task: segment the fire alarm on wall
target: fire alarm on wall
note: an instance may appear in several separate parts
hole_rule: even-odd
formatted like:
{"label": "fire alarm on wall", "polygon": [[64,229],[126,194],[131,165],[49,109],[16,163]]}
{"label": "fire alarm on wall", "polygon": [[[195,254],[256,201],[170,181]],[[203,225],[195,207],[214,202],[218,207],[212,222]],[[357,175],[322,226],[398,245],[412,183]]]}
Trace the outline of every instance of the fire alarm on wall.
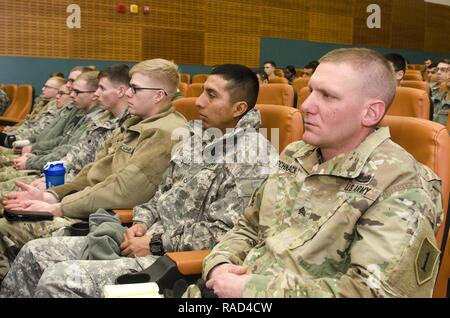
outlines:
{"label": "fire alarm on wall", "polygon": [[117,7],[117,12],[120,13],[126,13],[126,7],[124,3],[118,3],[116,9]]}

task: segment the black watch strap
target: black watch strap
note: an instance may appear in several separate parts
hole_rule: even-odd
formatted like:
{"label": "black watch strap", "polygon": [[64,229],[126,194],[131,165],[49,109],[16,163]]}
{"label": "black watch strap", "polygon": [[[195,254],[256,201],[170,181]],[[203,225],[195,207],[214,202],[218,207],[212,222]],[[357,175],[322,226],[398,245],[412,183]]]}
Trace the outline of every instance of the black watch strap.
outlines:
{"label": "black watch strap", "polygon": [[156,234],[152,236],[150,243],[150,251],[152,255],[163,256],[165,253],[163,246],[162,238],[162,234]]}

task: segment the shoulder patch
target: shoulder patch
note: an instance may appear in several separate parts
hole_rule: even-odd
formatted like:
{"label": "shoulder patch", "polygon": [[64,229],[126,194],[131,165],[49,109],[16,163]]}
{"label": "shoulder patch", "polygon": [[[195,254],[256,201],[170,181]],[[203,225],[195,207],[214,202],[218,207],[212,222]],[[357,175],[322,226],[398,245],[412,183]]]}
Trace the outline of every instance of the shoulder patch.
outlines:
{"label": "shoulder patch", "polygon": [[422,285],[431,279],[432,279],[434,270],[437,266],[438,260],[440,253],[439,249],[433,245],[431,241],[426,237],[425,237],[422,242],[416,256],[415,263],[415,270],[417,282],[419,286]]}

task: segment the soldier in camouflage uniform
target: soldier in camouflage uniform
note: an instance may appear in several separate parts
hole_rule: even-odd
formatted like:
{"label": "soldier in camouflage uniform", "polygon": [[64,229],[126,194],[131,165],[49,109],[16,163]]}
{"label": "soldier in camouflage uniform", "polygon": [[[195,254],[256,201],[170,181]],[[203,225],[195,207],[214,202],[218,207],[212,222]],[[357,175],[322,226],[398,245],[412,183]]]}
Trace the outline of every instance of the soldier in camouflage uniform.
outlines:
{"label": "soldier in camouflage uniform", "polygon": [[446,81],[446,90],[440,94],[439,94],[433,102],[434,106],[433,111],[433,121],[437,122],[445,126],[447,126],[448,116],[449,116],[450,104],[450,96],[449,92],[450,88],[450,76]]}
{"label": "soldier in camouflage uniform", "polygon": [[[60,88],[66,84],[66,82],[63,78],[57,77],[50,77],[46,82],[42,88],[41,94],[34,103],[32,112],[25,117],[26,118],[14,126],[5,128],[3,133],[8,136],[15,135],[17,140],[25,139],[18,135],[22,132],[33,127],[38,123],[40,116],[42,112],[46,107],[50,101],[54,101],[58,92]],[[0,139],[4,140],[4,134]]]}
{"label": "soldier in camouflage uniform", "polygon": [[10,265],[6,252],[6,247],[14,243],[18,249],[32,239],[50,236],[57,228],[88,217],[100,208],[115,209],[130,207],[147,202],[152,198],[156,191],[163,175],[169,164],[172,147],[178,142],[180,138],[172,138],[172,132],[178,128],[185,127],[186,121],[171,105],[171,100],[175,94],[179,81],[178,65],[163,59],[153,59],[136,64],[130,71],[132,78],[130,88],[125,92],[128,99],[128,110],[133,116],[127,119],[120,128],[115,130],[112,135],[103,145],[97,154],[96,161],[84,167],[72,181],[44,192],[25,184],[18,184],[23,191],[5,195],[9,200],[4,201],[6,209],[16,208],[32,210],[49,211],[56,216],[53,222],[11,222],[0,218],[0,249],[0,281],[6,274]]}
{"label": "soldier in camouflage uniform", "polygon": [[[250,204],[235,226],[211,252],[203,262],[203,276],[207,287],[222,297],[431,297],[439,263],[439,252],[435,238],[442,216],[442,204],[438,177],[390,139],[389,128],[375,128],[393,99],[396,85],[392,67],[378,53],[365,49],[337,49],[324,56],[309,83],[312,93],[302,106],[305,130],[302,141],[289,145],[282,154],[277,169],[255,193]],[[189,297],[199,296],[199,289],[192,284],[184,296]]]}
{"label": "soldier in camouflage uniform", "polygon": [[[1,296],[68,297],[101,297],[103,285],[113,283],[117,276],[133,271],[139,271],[151,265],[160,253],[152,255],[149,246],[160,240],[164,251],[179,251],[211,248],[231,228],[248,203],[252,193],[270,171],[278,156],[267,140],[255,131],[260,125],[260,112],[254,108],[259,87],[257,79],[252,70],[240,65],[222,65],[215,68],[204,84],[204,92],[197,100],[197,106],[202,116],[204,127],[216,129],[204,131],[200,122],[191,122],[183,143],[177,145],[173,153],[170,165],[154,197],[147,203],[134,208],[134,225],[126,232],[124,241],[121,246],[123,258],[113,260],[77,261],[80,251],[88,238],[74,237],[38,240],[27,244],[17,258],[11,273],[7,275],[1,289]],[[25,279],[24,273],[31,279]]]}
{"label": "soldier in camouflage uniform", "polygon": [[4,115],[3,114],[6,109],[10,104],[10,101],[8,96],[5,91],[0,88],[0,115]]}
{"label": "soldier in camouflage uniform", "polygon": [[448,60],[443,60],[438,63],[436,75],[437,75],[437,81],[433,83],[430,85],[431,95],[431,100],[433,101],[440,98],[440,94],[442,93],[441,88],[441,83],[446,82],[450,75],[450,61]]}

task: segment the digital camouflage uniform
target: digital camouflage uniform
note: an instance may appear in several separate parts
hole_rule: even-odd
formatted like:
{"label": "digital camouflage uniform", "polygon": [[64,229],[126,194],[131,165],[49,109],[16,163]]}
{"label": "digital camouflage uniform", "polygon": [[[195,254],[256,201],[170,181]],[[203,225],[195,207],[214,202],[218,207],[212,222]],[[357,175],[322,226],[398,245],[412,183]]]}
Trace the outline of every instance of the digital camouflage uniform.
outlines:
{"label": "digital camouflage uniform", "polygon": [[[246,297],[431,297],[438,267],[439,253],[435,239],[442,215],[442,204],[440,192],[440,181],[431,170],[419,163],[403,149],[391,141],[388,128],[380,128],[370,135],[356,149],[321,163],[321,156],[317,147],[298,142],[289,145],[281,156],[278,169],[257,191],[234,229],[230,231],[203,262],[203,279],[217,264],[230,263],[246,266],[250,275],[242,294]],[[185,296],[198,296],[198,289],[191,285]]]}
{"label": "digital camouflage uniform", "polygon": [[6,274],[10,266],[10,261],[5,254],[7,246],[4,236],[19,249],[28,241],[38,238],[49,237],[51,233],[80,219],[85,219],[99,208],[112,209],[125,208],[146,202],[154,195],[164,172],[169,165],[171,149],[177,140],[172,139],[172,130],[185,126],[185,119],[168,104],[158,113],[144,120],[140,117],[134,116],[126,120],[120,128],[115,130],[113,134],[103,145],[96,157],[96,161],[83,168],[81,172],[70,182],[60,186],[52,188],[51,192],[61,201],[61,208],[64,218],[57,218],[52,222],[47,221],[31,222],[9,222],[4,218],[0,219],[0,282]]}
{"label": "digital camouflage uniform", "polygon": [[[134,222],[143,222],[149,227],[148,234],[163,234],[163,244],[165,251],[176,251],[212,248],[234,224],[248,203],[254,190],[270,172],[270,166],[276,163],[278,155],[263,136],[245,129],[259,127],[260,115],[258,110],[252,110],[239,121],[234,132],[216,138],[212,135],[205,133],[202,144],[202,129],[196,129],[194,122],[190,123],[191,138],[186,138],[183,143],[177,145],[172,157],[171,163],[154,197],[147,203],[134,208]],[[114,283],[117,276],[134,271],[139,271],[151,265],[157,257],[152,255],[135,258],[124,257],[115,260],[85,261],[76,260],[80,250],[88,238],[65,237],[56,239],[52,238],[30,242],[22,249],[2,285],[1,296],[16,297],[101,297],[103,285]],[[267,159],[261,155],[236,163],[211,162],[193,161],[193,145],[198,145],[200,153],[209,153],[219,145],[225,144],[225,141],[231,141],[225,148],[225,158],[231,159],[240,154],[248,154],[267,149],[272,154]],[[237,135],[246,143],[239,143],[234,147],[226,147],[234,143]]]}
{"label": "digital camouflage uniform", "polygon": [[448,92],[446,91],[440,95],[434,100],[433,121],[437,122],[445,126],[447,125],[448,117],[450,106],[450,97],[448,97]]}
{"label": "digital camouflage uniform", "polygon": [[95,123],[80,140],[76,145],[72,146],[70,150],[62,160],[66,169],[65,182],[70,182],[81,170],[86,165],[94,161],[97,152],[103,144],[111,135],[114,130],[121,126],[124,121],[130,117],[129,113],[127,111],[120,117],[115,117],[105,121],[100,121]]}
{"label": "digital camouflage uniform", "polygon": [[10,102],[9,98],[5,91],[4,92],[1,88],[0,91],[0,115],[3,115],[4,112],[8,106],[9,106]]}
{"label": "digital camouflage uniform", "polygon": [[37,136],[48,127],[54,123],[55,123],[58,118],[58,114],[66,105],[70,104],[70,102],[65,105],[59,109],[56,104],[56,100],[52,100],[43,107],[39,113],[32,117],[21,125],[19,129],[15,130],[13,134],[16,138],[16,140],[23,140],[27,139],[32,143],[36,140]]}
{"label": "digital camouflage uniform", "polygon": [[14,135],[14,131],[15,131],[20,128],[30,120],[34,120],[34,117],[38,115],[41,111],[47,104],[50,100],[43,99],[43,98],[39,96],[34,99],[32,112],[31,113],[26,115],[25,118],[15,125],[13,126],[8,126],[4,128],[3,132]]}

